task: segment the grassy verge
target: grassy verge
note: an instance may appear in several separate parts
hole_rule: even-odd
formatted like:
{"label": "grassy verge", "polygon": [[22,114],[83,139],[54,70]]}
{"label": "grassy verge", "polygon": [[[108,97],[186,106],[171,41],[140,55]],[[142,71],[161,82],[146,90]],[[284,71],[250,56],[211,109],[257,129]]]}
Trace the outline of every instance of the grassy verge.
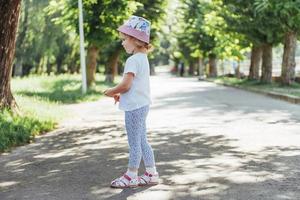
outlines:
{"label": "grassy verge", "polygon": [[55,126],[55,122],[50,120],[43,120],[39,119],[34,116],[30,115],[20,116],[16,116],[12,114],[7,110],[0,112],[0,153],[12,147],[21,145],[26,143],[30,143],[34,138],[35,136],[48,131],[52,130]]}
{"label": "grassy verge", "polygon": [[14,78],[12,81],[12,88],[13,94],[23,115],[19,116],[14,115],[6,110],[0,112],[0,153],[8,150],[12,147],[32,142],[35,136],[54,129],[60,120],[70,117],[64,108],[64,105],[97,100],[102,96],[101,92],[112,85],[104,83],[104,76],[98,74],[96,78],[97,82],[84,96],[81,92],[81,75],[61,75],[57,76],[32,76],[24,78]]}
{"label": "grassy verge", "polygon": [[216,83],[226,84],[228,85],[237,86],[242,88],[246,88],[258,90],[265,92],[270,92],[285,95],[287,95],[300,98],[300,84],[298,83],[293,83],[292,85],[288,86],[284,86],[279,83],[274,82],[270,84],[265,84],[261,83],[258,81],[253,81],[245,79],[240,79],[228,77],[220,77],[216,78],[210,78],[208,79]]}

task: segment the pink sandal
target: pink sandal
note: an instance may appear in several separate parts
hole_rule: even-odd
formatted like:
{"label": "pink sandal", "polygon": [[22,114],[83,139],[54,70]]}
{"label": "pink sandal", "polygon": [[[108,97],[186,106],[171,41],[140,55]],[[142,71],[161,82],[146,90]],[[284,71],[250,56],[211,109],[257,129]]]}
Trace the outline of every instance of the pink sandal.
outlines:
{"label": "pink sandal", "polygon": [[124,175],[116,179],[111,182],[111,187],[114,188],[130,188],[137,187],[139,185],[139,181],[138,178],[130,178],[128,175],[124,174]]}
{"label": "pink sandal", "polygon": [[158,173],[154,174],[150,174],[146,172],[141,176],[139,176],[139,184],[137,185],[142,186],[146,186],[155,185],[159,184],[159,175]]}

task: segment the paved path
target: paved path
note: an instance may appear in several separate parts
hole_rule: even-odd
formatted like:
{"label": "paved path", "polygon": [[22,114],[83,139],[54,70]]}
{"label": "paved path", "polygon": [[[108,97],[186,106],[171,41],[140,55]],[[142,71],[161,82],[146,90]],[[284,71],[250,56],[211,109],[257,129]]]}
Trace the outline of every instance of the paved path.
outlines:
{"label": "paved path", "polygon": [[109,184],[112,179],[124,172],[127,162],[127,144],[123,121],[123,113],[119,111],[110,99],[106,98],[97,102],[67,106],[74,116],[72,120],[63,122],[58,130],[38,138],[35,143],[15,149],[11,153],[0,156],[0,200],[12,199],[21,200],[62,200],[145,199],[158,200],[163,199],[244,200],[273,200],[300,199],[300,106],[273,99],[260,95],[196,80],[196,78],[175,78],[164,75],[152,77],[153,104],[148,119],[149,139],[154,149],[157,162],[157,167],[161,175],[162,184],[152,187],[122,190],[108,188]]}

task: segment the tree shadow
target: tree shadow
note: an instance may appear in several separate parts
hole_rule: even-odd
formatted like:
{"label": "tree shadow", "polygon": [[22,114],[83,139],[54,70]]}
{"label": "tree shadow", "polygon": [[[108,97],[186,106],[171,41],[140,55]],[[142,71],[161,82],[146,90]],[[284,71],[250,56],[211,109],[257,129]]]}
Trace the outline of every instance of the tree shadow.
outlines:
{"label": "tree shadow", "polygon": [[[0,199],[87,199],[206,199],[232,199],[236,200],[255,199],[273,200],[294,199],[300,199],[300,169],[299,165],[300,157],[300,145],[286,147],[271,145],[251,150],[244,149],[238,146],[238,139],[227,136],[222,129],[212,129],[220,131],[210,132],[204,130],[205,124],[201,124],[201,128],[183,127],[178,124],[174,126],[162,125],[170,118],[173,124],[179,122],[183,123],[204,113],[206,117],[212,117],[209,121],[218,125],[237,121],[245,116],[249,119],[260,120],[264,117],[279,114],[283,115],[266,123],[283,125],[299,123],[299,106],[289,105],[290,111],[286,108],[287,103],[256,95],[254,102],[252,93],[237,91],[241,98],[235,99],[237,90],[231,88],[204,86],[198,87],[195,83],[195,87],[179,93],[168,93],[157,97],[157,103],[153,105],[152,111],[164,117],[164,121],[160,121],[160,126],[149,130],[148,137],[155,154],[157,167],[160,174],[161,184],[148,188],[142,188],[121,190],[109,188],[110,181],[123,174],[126,169],[128,160],[128,146],[123,125],[120,121],[112,121],[106,120],[103,125],[93,128],[69,129],[62,129],[38,138],[36,142],[27,146],[18,148],[10,154],[0,157]],[[175,106],[179,114],[179,121],[173,113]],[[188,116],[183,116],[183,109],[189,109]],[[143,173],[143,164],[139,172]],[[241,135],[246,133],[238,131]],[[232,114],[231,119],[227,114]]]}
{"label": "tree shadow", "polygon": [[[221,134],[208,135],[193,129],[172,129],[166,126],[160,130],[149,130],[149,140],[154,150],[158,169],[161,179],[161,184],[152,187],[120,190],[109,188],[110,181],[119,176],[127,169],[128,147],[124,129],[120,122],[112,121],[103,126],[76,130],[60,130],[46,135],[37,139],[36,143],[19,148],[8,155],[0,156],[0,199],[128,199],[139,199],[149,197],[156,199],[276,199],[299,199],[300,195],[299,189],[300,171],[299,163],[300,159],[300,147],[294,147],[284,148],[273,146],[254,152],[243,151],[233,144],[235,140],[227,138]],[[139,172],[143,172],[142,165]]]}

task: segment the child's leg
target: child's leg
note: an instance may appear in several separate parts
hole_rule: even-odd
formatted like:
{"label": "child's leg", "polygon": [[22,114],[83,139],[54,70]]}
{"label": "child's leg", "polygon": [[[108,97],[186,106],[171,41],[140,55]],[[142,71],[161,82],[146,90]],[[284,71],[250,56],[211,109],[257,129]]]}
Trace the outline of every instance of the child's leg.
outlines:
{"label": "child's leg", "polygon": [[125,118],[126,130],[128,138],[129,150],[129,162],[128,167],[131,171],[139,168],[140,162],[142,157],[141,138],[143,130],[143,122],[145,118],[145,111],[144,107],[133,111],[126,111],[125,114]]}
{"label": "child's leg", "polygon": [[149,107],[148,105],[145,109],[145,113],[146,113],[142,126],[141,144],[142,150],[142,154],[144,163],[146,168],[154,168],[155,166],[155,162],[153,150],[150,144],[148,143],[147,138],[146,121],[147,115],[149,111]]}
{"label": "child's leg", "polygon": [[[156,171],[154,155],[153,150],[151,146],[148,142],[147,140],[146,121],[146,116],[145,119],[143,122],[143,130],[141,138],[141,142],[143,158],[144,163],[146,168],[146,172],[143,175],[139,176],[139,185],[141,186],[154,185],[159,184],[159,175],[157,171]],[[149,107],[147,107],[147,112],[148,114]]]}

